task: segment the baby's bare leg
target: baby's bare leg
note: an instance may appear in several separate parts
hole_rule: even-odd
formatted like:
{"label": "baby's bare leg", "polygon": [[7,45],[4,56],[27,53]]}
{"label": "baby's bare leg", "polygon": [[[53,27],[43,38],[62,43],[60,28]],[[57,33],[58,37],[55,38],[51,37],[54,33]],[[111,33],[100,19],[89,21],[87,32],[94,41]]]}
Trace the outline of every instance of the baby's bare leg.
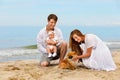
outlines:
{"label": "baby's bare leg", "polygon": [[56,53],[57,53],[57,47],[55,46],[53,46],[53,52]]}
{"label": "baby's bare leg", "polygon": [[46,48],[48,55],[48,57],[52,57],[52,53],[50,48],[48,46],[47,49]]}

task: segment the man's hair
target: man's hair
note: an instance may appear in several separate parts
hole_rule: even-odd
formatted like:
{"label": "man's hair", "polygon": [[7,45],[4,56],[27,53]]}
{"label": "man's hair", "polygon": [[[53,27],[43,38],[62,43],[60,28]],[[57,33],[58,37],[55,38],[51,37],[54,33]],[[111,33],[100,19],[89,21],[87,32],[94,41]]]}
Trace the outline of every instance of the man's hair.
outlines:
{"label": "man's hair", "polygon": [[54,14],[50,14],[48,17],[48,21],[50,21],[50,19],[54,19],[57,23],[58,17]]}

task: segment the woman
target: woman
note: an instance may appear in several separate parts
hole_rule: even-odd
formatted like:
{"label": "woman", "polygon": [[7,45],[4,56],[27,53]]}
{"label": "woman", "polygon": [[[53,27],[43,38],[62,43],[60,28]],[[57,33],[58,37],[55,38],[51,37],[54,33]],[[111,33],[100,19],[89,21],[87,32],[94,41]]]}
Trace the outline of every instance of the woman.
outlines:
{"label": "woman", "polygon": [[82,59],[83,64],[87,67],[92,69],[103,70],[109,71],[111,70],[115,70],[116,68],[116,66],[112,58],[112,56],[109,49],[108,48],[102,40],[95,35],[93,34],[85,34],[85,35],[80,32],[80,31],[76,29],[72,31],[70,35],[69,45],[71,49],[71,50],[75,50],[75,52],[78,48],[79,47],[75,47],[77,46],[81,47],[79,48],[81,52],[82,52],[82,54],[74,57],[73,60],[75,61],[81,59]]}

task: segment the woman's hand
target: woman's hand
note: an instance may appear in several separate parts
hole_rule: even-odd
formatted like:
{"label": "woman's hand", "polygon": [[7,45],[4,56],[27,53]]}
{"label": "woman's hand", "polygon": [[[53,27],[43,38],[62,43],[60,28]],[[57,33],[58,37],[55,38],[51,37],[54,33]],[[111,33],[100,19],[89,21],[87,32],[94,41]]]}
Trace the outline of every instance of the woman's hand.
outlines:
{"label": "woman's hand", "polygon": [[75,57],[74,55],[72,60],[75,61],[79,59],[79,56],[76,55]]}

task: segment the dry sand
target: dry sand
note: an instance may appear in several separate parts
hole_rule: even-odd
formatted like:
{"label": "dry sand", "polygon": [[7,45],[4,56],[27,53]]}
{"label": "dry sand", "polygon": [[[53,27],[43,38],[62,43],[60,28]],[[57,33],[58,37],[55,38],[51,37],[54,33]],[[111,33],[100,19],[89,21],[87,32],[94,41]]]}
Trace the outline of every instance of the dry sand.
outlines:
{"label": "dry sand", "polygon": [[57,63],[58,63],[58,59],[57,61],[52,61],[52,65],[48,67],[41,67],[37,64],[39,64],[39,61],[37,60],[23,60],[7,62],[0,62],[0,80],[119,80],[120,78],[120,52],[118,52],[116,51],[114,55],[113,53],[113,58],[117,66],[117,69],[116,70],[107,72],[108,71],[101,71],[93,70],[85,68],[82,64],[79,64],[79,66],[76,70],[60,69],[59,70]]}

